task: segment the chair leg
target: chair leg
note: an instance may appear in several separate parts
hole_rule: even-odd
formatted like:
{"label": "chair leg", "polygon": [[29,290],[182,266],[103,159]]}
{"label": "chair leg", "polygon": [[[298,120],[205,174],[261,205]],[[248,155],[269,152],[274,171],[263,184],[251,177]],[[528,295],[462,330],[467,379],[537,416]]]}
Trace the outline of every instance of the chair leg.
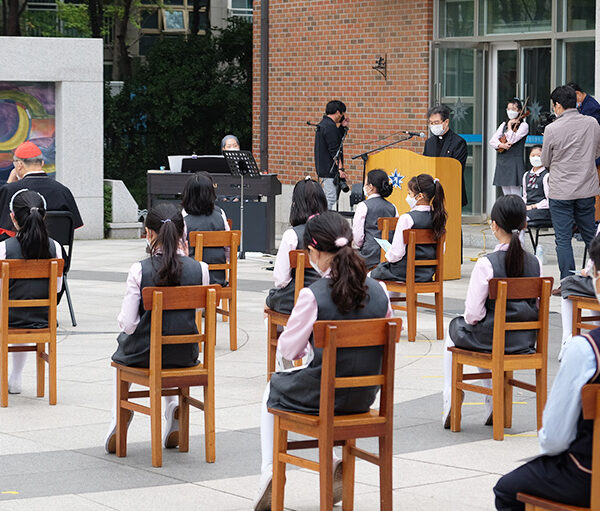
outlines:
{"label": "chair leg", "polygon": [[536,370],[536,401],[537,429],[540,430],[543,425],[542,421],[543,415],[543,411],[546,403],[547,393],[547,375],[546,368],[541,368],[543,369]]}
{"label": "chair leg", "polygon": [[230,351],[237,351],[237,302],[236,297],[234,292],[230,301],[229,302],[229,307],[230,337]]}
{"label": "chair leg", "polygon": [[416,294],[407,293],[406,298],[407,311],[408,333],[408,342],[415,342],[416,339],[417,306],[416,304],[417,298]]}
{"label": "chair leg", "polygon": [[43,354],[45,349],[45,344],[36,344],[36,367],[37,389],[36,397],[44,397],[45,393],[45,362],[43,358]]}
{"label": "chair leg", "polygon": [[572,306],[573,311],[572,326],[572,336],[575,337],[581,333],[581,329],[579,326],[581,322],[582,310],[579,306],[579,302],[576,300],[574,300]]}
{"label": "chair leg", "polygon": [[57,399],[57,361],[56,352],[57,348],[56,343],[56,339],[48,344],[48,357],[49,389],[49,405],[56,405]]}
{"label": "chair leg", "polygon": [[149,390],[150,397],[151,419],[151,437],[152,459],[152,463],[153,467],[162,467],[162,454],[161,431],[161,422],[162,418],[161,409],[161,398],[162,398],[160,385],[156,386],[151,386]]}
{"label": "chair leg", "polygon": [[494,419],[493,422],[493,436],[494,440],[503,440],[504,438],[504,399],[504,371],[492,370],[492,392],[493,414]]}
{"label": "chair leg", "polygon": [[269,381],[273,372],[275,372],[276,360],[276,348],[278,335],[277,332],[277,326],[272,321],[270,316],[268,314],[267,319],[267,338],[268,342],[267,351],[267,380]]}
{"label": "chair leg", "polygon": [[272,511],[283,511],[284,507],[285,475],[286,464],[280,461],[280,454],[286,453],[287,449],[287,431],[281,429],[279,416],[274,416],[274,446],[272,492]]}
{"label": "chair leg", "polygon": [[117,369],[117,416],[116,439],[116,455],[119,457],[125,457],[127,453],[127,443],[128,421],[129,415],[128,410],[122,407],[122,402],[128,400],[128,395],[129,387],[128,383],[121,378],[121,371]]}
{"label": "chair leg", "polygon": [[511,428],[512,426],[513,398],[513,387],[508,382],[513,376],[513,372],[511,371],[505,373],[504,380],[504,428]]}
{"label": "chair leg", "polygon": [[67,274],[63,275],[63,284],[65,289],[65,293],[67,298],[67,301],[73,327],[77,327],[77,323],[76,321],[73,307],[69,289],[67,279]]}
{"label": "chair leg", "polygon": [[214,388],[211,384],[204,387],[204,409],[205,431],[205,458],[207,463],[214,463],[216,458],[215,420],[215,407]]}
{"label": "chair leg", "polygon": [[8,345],[3,342],[0,342],[0,407],[8,407]]}
{"label": "chair leg", "polygon": [[188,399],[189,395],[189,387],[183,387],[179,389],[179,452],[189,452],[189,410],[190,408]]}
{"label": "chair leg", "polygon": [[460,391],[457,386],[463,379],[463,365],[459,363],[455,355],[454,354],[452,364],[452,378],[451,401],[451,431],[456,432],[460,432],[461,428],[461,415],[462,401],[460,398]]}
{"label": "chair leg", "polygon": [[322,436],[319,440],[319,468],[320,490],[320,510],[329,510],[333,508],[333,458],[332,454],[333,450],[333,441],[328,442]]}
{"label": "chair leg", "polygon": [[[222,310],[229,312],[229,300],[227,299],[223,299],[221,303],[222,303]],[[229,320],[229,318],[227,314],[222,314],[222,322],[228,322]]]}
{"label": "chair leg", "polygon": [[392,451],[392,434],[388,436],[383,436],[379,437],[379,459],[381,464],[379,468],[380,482],[380,511],[392,511],[393,507],[392,498],[393,500],[393,481],[392,474],[393,470]]}
{"label": "chair leg", "polygon": [[535,254],[536,248],[536,242],[535,242],[531,228],[528,228],[527,231],[530,237],[531,244],[532,244],[533,251]]}
{"label": "chair leg", "polygon": [[436,331],[438,340],[444,340],[444,334],[443,311],[443,296],[442,292],[437,292],[439,293],[435,293],[435,302],[436,324]]}
{"label": "chair leg", "polygon": [[352,439],[346,441],[343,450],[343,459],[342,463],[343,467],[342,471],[343,483],[342,511],[353,511],[354,507],[354,494],[355,472],[355,456],[349,450],[356,445],[356,441]]}

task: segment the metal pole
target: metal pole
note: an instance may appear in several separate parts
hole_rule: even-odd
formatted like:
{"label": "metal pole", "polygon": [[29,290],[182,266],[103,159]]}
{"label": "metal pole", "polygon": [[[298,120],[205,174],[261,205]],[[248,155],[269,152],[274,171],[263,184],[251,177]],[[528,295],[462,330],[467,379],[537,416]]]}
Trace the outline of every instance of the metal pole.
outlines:
{"label": "metal pole", "polygon": [[261,0],[260,5],[261,18],[260,23],[261,30],[260,31],[260,159],[261,171],[264,173],[268,172],[268,105],[269,81],[269,0]]}

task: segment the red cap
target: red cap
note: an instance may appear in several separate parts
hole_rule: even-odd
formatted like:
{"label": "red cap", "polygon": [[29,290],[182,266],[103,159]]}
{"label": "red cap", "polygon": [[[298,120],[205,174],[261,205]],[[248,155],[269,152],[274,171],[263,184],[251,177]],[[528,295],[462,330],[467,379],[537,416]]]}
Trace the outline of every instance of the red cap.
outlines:
{"label": "red cap", "polygon": [[30,141],[26,141],[17,147],[14,152],[14,156],[20,159],[26,159],[33,158],[43,155],[39,147]]}

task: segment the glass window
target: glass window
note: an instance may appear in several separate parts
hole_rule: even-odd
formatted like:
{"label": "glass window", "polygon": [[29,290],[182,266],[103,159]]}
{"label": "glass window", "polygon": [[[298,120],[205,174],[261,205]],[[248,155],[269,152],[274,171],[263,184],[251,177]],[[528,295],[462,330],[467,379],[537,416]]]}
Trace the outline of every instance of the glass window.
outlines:
{"label": "glass window", "polygon": [[506,107],[509,99],[515,98],[517,81],[517,50],[507,49],[509,50],[498,50],[497,55],[497,110],[496,125],[499,126],[502,121],[506,119]]}
{"label": "glass window", "polygon": [[231,3],[231,8],[236,9],[252,9],[252,0],[232,0]]}
{"label": "glass window", "polygon": [[185,30],[185,26],[184,11],[180,10],[175,10],[169,11],[165,10],[163,11],[164,19],[163,17],[164,25],[164,30]]}
{"label": "glass window", "polygon": [[494,34],[551,31],[552,0],[480,0],[480,9],[479,14],[481,22],[480,30],[482,34]]}
{"label": "glass window", "polygon": [[587,91],[594,92],[595,88],[595,42],[591,40],[590,41],[570,42],[565,43],[566,82],[572,81],[578,84],[582,90]]}
{"label": "glass window", "polygon": [[443,67],[444,85],[443,95],[458,97],[473,96],[474,68],[474,49],[444,48],[441,52],[442,63]]}
{"label": "glass window", "polygon": [[143,29],[158,29],[159,25],[158,10],[156,9],[151,11],[149,10],[142,10],[141,13],[140,27]]}
{"label": "glass window", "polygon": [[550,47],[527,47],[522,49],[524,95],[529,98],[528,108],[530,112],[530,116],[525,120],[529,125],[529,136],[541,135],[539,124],[541,113],[549,113],[550,107],[550,82],[551,52]]}
{"label": "glass window", "polygon": [[566,18],[567,24],[566,28],[568,31],[587,30],[593,30],[595,27],[596,0],[566,0]]}
{"label": "glass window", "polygon": [[449,37],[474,36],[474,0],[441,0],[439,5],[440,19],[440,37]]}

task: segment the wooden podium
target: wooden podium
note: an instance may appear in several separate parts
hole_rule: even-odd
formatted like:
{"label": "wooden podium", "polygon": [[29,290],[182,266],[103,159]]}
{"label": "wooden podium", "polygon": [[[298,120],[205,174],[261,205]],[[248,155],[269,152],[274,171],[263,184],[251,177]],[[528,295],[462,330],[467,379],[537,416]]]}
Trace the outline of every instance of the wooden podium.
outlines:
{"label": "wooden podium", "polygon": [[445,203],[448,216],[446,228],[447,232],[444,265],[444,280],[461,279],[461,218],[462,186],[462,171],[460,162],[452,158],[434,157],[427,157],[405,149],[390,148],[369,156],[367,163],[367,172],[374,169],[382,169],[387,172],[394,186],[394,191],[388,199],[395,205],[400,215],[409,211],[409,207],[405,199],[408,193],[407,186],[409,180],[419,174],[426,173],[440,180],[445,192]]}

